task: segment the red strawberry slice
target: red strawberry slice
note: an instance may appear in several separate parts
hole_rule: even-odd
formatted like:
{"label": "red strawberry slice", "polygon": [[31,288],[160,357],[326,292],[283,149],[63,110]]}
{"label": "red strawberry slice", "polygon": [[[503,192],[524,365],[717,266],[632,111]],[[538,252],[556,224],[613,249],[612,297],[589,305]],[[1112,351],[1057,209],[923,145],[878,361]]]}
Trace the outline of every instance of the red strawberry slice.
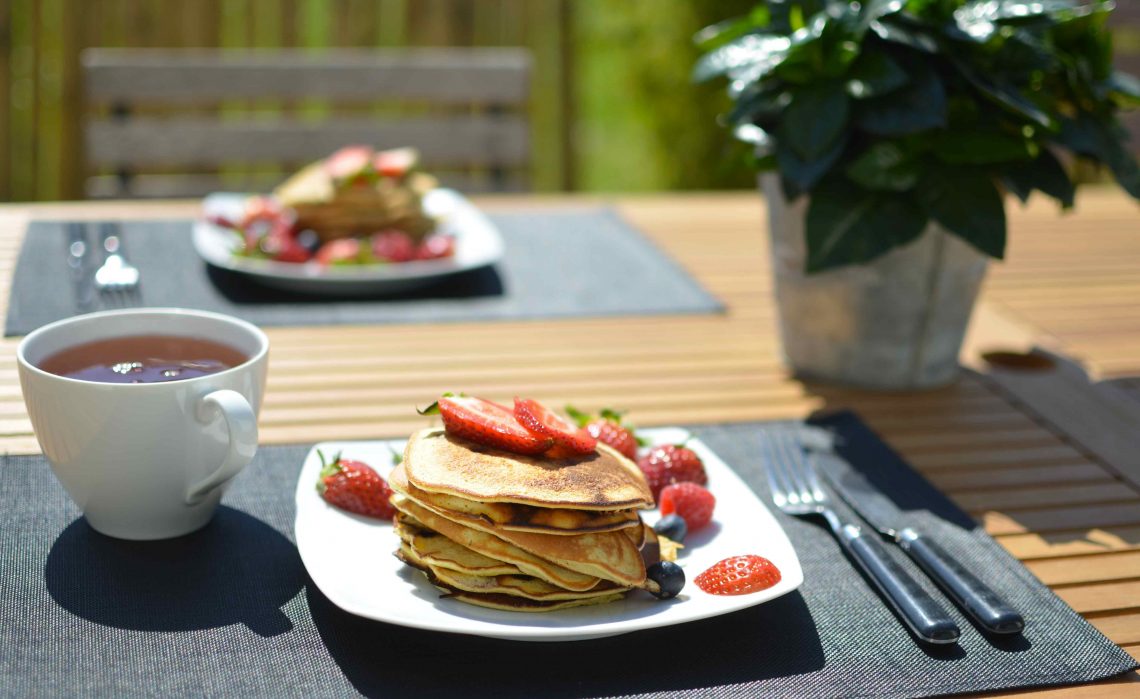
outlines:
{"label": "red strawberry slice", "polygon": [[590,415],[577,410],[572,406],[566,405],[566,412],[577,421],[579,427],[585,428],[590,435],[612,447],[627,458],[635,461],[639,444],[638,439],[630,426],[622,424],[622,413],[609,409],[602,409],[599,415]]}
{"label": "red strawberry slice", "polygon": [[770,561],[758,555],[742,555],[723,559],[697,576],[694,581],[700,589],[710,594],[729,595],[746,594],[766,589],[773,586],[781,580],[780,570]]}
{"label": "red strawberry slice", "polygon": [[371,237],[372,254],[378,259],[388,262],[396,263],[409,261],[415,257],[417,252],[415,243],[409,235],[403,231],[396,229],[389,229],[374,233]]}
{"label": "red strawberry slice", "polygon": [[415,259],[420,260],[425,260],[436,259],[453,256],[455,252],[455,240],[454,236],[443,234],[433,234],[424,239],[420,245],[415,249]]}
{"label": "red strawberry slice", "polygon": [[598,441],[585,430],[576,428],[568,422],[535,400],[514,398],[514,416],[518,423],[537,436],[551,438],[556,445],[564,447],[575,454],[589,454],[594,452]]}
{"label": "red strawberry slice", "polygon": [[396,511],[389,501],[392,491],[385,479],[364,462],[342,459],[338,453],[331,462],[327,462],[323,453],[318,451],[322,466],[316,489],[328,503],[350,512],[380,519],[391,519]]}
{"label": "red strawberry slice", "polygon": [[547,451],[554,443],[553,439],[534,434],[517,422],[511,409],[485,399],[463,396],[446,395],[422,413],[431,414],[437,409],[442,418],[445,430],[450,434],[489,446],[524,455],[535,455]]}
{"label": "red strawberry slice", "polygon": [[413,148],[401,148],[376,152],[373,159],[373,166],[380,175],[390,177],[401,177],[414,167],[418,159],[418,152]]}
{"label": "red strawberry slice", "polygon": [[352,238],[342,238],[327,242],[319,248],[316,254],[317,261],[323,265],[352,263],[359,260],[361,249],[359,240]]}
{"label": "red strawberry slice", "polygon": [[324,162],[324,167],[327,173],[340,183],[347,183],[368,178],[373,171],[373,149],[367,146],[357,145],[342,148],[326,158]]}

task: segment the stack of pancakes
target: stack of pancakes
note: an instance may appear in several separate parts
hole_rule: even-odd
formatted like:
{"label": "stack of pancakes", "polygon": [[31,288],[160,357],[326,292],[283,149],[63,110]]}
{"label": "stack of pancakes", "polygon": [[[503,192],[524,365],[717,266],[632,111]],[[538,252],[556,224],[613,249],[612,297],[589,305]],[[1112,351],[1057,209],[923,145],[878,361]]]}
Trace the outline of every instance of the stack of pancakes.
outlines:
{"label": "stack of pancakes", "polygon": [[655,532],[643,524],[636,510],[653,506],[653,498],[637,465],[601,442],[593,455],[558,458],[520,456],[460,439],[436,428],[421,430],[410,438],[402,462],[390,475],[400,547],[396,555],[407,564],[423,571],[431,582],[453,598],[476,605],[506,610],[543,611],[616,601],[632,588],[654,586],[646,577],[646,567],[660,560],[660,550]]}
{"label": "stack of pancakes", "polygon": [[388,229],[399,229],[418,241],[435,228],[435,220],[425,213],[422,201],[424,195],[438,185],[434,177],[422,172],[411,171],[400,177],[379,177],[374,181],[338,183],[322,160],[306,166],[276,188],[273,195],[283,205],[295,210],[297,230],[313,230],[324,241],[347,237],[368,235]]}

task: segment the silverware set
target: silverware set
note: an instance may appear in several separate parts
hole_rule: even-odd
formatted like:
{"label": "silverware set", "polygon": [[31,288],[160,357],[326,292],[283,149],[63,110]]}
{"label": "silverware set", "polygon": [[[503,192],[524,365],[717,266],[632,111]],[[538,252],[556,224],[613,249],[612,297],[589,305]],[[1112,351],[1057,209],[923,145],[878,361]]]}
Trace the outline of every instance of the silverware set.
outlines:
{"label": "silverware set", "polygon": [[139,269],[127,260],[119,224],[111,222],[105,222],[98,225],[96,234],[97,244],[93,244],[86,224],[72,223],[67,226],[67,259],[78,308],[83,311],[91,310],[96,304],[96,297],[106,306],[125,307],[138,305],[141,276]]}
{"label": "silverware set", "polygon": [[[830,449],[830,434],[806,429],[798,436],[793,432],[776,435],[770,440],[770,457],[767,470],[773,503],[782,511],[793,516],[817,516],[822,518],[848,555],[875,585],[899,617],[917,638],[926,643],[943,645],[957,643],[961,630],[942,605],[889,554],[879,534],[883,533],[902,548],[947,595],[986,632],[1002,635],[1020,633],[1025,626],[1022,616],[934,541],[904,523],[899,508]],[[849,505],[873,526],[870,530],[836,512],[830,497],[817,475],[816,465],[820,465],[826,479]]]}

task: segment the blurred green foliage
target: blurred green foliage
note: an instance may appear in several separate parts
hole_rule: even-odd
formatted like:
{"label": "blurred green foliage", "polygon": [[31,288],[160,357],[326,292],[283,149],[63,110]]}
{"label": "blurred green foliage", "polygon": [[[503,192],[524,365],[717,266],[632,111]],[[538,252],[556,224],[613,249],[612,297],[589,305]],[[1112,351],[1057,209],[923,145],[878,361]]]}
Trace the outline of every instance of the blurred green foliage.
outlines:
{"label": "blurred green foliage", "polygon": [[691,70],[700,53],[692,39],[695,33],[707,25],[744,12],[755,3],[750,0],[575,0],[572,5],[576,73],[574,91],[576,113],[574,139],[577,155],[577,188],[589,190],[622,191],[665,189],[703,189],[754,186],[755,176],[747,161],[748,148],[732,140],[727,129],[718,126],[718,117],[731,106],[721,86],[692,83]]}

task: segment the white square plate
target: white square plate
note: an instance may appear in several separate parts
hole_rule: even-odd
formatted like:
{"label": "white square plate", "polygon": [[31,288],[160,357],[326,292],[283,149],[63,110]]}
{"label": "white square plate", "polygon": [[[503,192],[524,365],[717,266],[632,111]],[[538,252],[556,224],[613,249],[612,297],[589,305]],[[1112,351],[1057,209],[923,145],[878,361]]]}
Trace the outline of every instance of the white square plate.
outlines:
{"label": "white square plate", "polygon": [[[804,576],[793,547],[775,518],[743,481],[703,443],[694,438],[686,444],[702,457],[717,504],[712,524],[688,537],[678,562],[685,570],[688,581],[679,597],[663,602],[637,589],[618,602],[543,613],[510,612],[481,608],[445,598],[419,572],[410,569],[392,555],[399,543],[390,523],[349,514],[325,503],[315,489],[320,469],[319,448],[330,459],[335,453],[370,464],[386,477],[394,450],[402,454],[404,441],[328,442],[316,445],[304,462],[297,485],[295,535],[302,561],[320,590],[341,609],[363,617],[414,628],[525,641],[563,641],[596,638],[708,618],[761,604],[799,588]],[[770,559],[781,571],[782,581],[766,590],[737,597],[705,594],[691,581],[695,576],[725,557],[753,553]],[[690,435],[680,428],[639,429],[638,434],[654,445],[683,443]],[[641,514],[650,525],[658,519],[656,509]]]}

